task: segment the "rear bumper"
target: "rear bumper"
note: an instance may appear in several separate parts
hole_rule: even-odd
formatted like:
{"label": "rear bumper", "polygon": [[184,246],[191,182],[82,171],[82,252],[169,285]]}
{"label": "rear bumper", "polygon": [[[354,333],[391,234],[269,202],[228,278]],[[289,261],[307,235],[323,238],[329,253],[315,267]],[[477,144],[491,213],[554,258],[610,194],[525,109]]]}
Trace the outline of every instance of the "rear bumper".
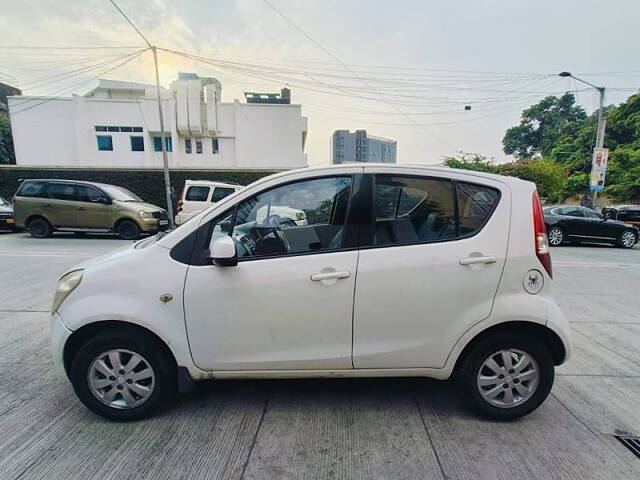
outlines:
{"label": "rear bumper", "polygon": [[52,314],[50,319],[51,341],[51,352],[56,370],[57,374],[62,378],[66,378],[66,372],[64,366],[64,348],[67,341],[73,332],[65,326],[59,314],[57,312]]}
{"label": "rear bumper", "polygon": [[546,326],[556,333],[561,340],[563,344],[565,352],[565,357],[561,363],[565,363],[570,359],[572,352],[571,331],[569,322],[565,315],[555,302],[551,302],[551,304],[548,315]]}

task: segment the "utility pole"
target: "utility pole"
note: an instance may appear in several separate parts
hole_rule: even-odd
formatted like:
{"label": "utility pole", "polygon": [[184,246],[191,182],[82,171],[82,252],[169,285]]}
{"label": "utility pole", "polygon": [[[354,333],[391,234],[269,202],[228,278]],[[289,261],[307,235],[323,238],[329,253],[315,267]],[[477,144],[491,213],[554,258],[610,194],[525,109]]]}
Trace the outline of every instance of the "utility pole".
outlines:
{"label": "utility pole", "polygon": [[[562,72],[558,74],[561,77],[570,77],[595,89],[599,92],[599,98],[598,119],[596,141],[595,149],[603,149],[606,125],[606,119],[603,114],[605,91],[605,87],[595,85],[591,83],[576,77],[569,72]],[[595,208],[597,197],[597,190],[591,190],[591,198],[592,204]],[[593,165],[593,158],[592,160],[592,167]]]}
{"label": "utility pole", "polygon": [[157,56],[157,47],[151,44],[147,38],[142,33],[133,22],[119,7],[114,0],[110,0],[113,5],[145,42],[152,51],[154,60],[158,110],[161,135],[161,147],[163,162],[166,201],[170,227],[175,228],[173,206],[172,202],[170,178],[168,163],[168,159],[166,147],[166,141],[161,96],[161,92],[159,80],[159,72]]}

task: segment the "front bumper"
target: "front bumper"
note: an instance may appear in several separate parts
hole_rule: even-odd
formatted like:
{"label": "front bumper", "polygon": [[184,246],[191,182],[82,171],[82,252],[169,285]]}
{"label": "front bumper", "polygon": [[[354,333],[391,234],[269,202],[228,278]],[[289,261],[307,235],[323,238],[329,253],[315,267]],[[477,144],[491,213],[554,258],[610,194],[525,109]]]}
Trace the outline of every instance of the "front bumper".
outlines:
{"label": "front bumper", "polygon": [[11,218],[0,218],[0,230],[12,230],[16,229],[15,219]]}
{"label": "front bumper", "polygon": [[51,337],[51,352],[57,372],[62,378],[66,378],[66,372],[64,366],[64,348],[67,341],[73,332],[65,326],[59,314],[56,312],[51,315],[50,323]]}

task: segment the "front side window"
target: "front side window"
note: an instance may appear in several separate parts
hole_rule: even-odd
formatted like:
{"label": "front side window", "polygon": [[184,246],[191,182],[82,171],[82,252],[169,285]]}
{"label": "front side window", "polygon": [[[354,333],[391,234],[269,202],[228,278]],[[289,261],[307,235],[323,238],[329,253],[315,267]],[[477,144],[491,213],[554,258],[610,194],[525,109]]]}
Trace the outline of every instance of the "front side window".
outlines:
{"label": "front side window", "polygon": [[71,184],[53,183],[49,185],[48,194],[50,198],[61,200],[65,200],[72,201],[76,199],[75,190],[75,185]]}
{"label": "front side window", "polygon": [[453,182],[446,180],[379,175],[375,181],[374,204],[374,245],[385,245],[406,243],[439,241],[454,238],[456,234],[454,191]]}
{"label": "front side window", "polygon": [[113,147],[112,136],[103,135],[99,135],[97,136],[97,140],[98,150],[101,151],[113,151]]}
{"label": "front side window", "polygon": [[130,137],[131,145],[131,150],[134,151],[144,151],[144,140],[142,136],[132,136]]}
{"label": "front side window", "polygon": [[603,218],[600,214],[594,211],[589,209],[583,208],[581,210],[584,216],[584,217],[594,219],[598,219],[598,220]]}
{"label": "front side window", "polygon": [[187,190],[185,197],[185,201],[194,201],[203,202],[207,200],[209,194],[210,188],[203,186],[190,186]]}
{"label": "front side window", "polygon": [[217,202],[231,194],[235,192],[235,189],[231,188],[223,187],[216,187],[214,190],[211,200],[212,204],[213,203]]}
{"label": "front side window", "polygon": [[78,200],[84,202],[96,203],[101,199],[107,199],[106,195],[102,192],[92,187],[82,185],[78,185],[76,188]]}
{"label": "front side window", "polygon": [[352,182],[351,177],[331,177],[302,181],[281,186],[257,195],[239,204],[236,209],[234,226],[232,230],[232,236],[236,242],[239,259],[246,259],[282,255],[324,251],[338,249],[343,246],[345,222]]}

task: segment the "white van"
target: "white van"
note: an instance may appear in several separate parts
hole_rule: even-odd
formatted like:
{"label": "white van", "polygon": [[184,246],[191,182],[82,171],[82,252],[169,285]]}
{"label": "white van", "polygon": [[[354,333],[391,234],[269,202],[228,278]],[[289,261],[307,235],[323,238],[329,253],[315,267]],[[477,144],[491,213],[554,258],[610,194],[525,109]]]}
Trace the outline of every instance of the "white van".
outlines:
{"label": "white van", "polygon": [[[95,412],[110,419],[125,420],[146,417],[171,402],[177,391],[185,391],[197,380],[232,378],[272,378],[414,376],[456,380],[464,399],[482,415],[506,420],[528,414],[546,399],[554,381],[554,368],[570,356],[569,325],[552,295],[552,270],[542,209],[534,184],[514,178],[445,168],[364,164],[287,171],[260,180],[215,203],[183,226],[160,238],[152,237],[72,268],[60,278],[52,309],[52,347],[56,363],[64,369],[82,403]],[[275,205],[305,213],[303,225],[262,213]]]}
{"label": "white van", "polygon": [[243,187],[239,185],[212,181],[200,180],[186,180],[179,201],[178,199],[177,210],[175,217],[175,221],[176,225],[181,225],[200,212],[207,208]]}

